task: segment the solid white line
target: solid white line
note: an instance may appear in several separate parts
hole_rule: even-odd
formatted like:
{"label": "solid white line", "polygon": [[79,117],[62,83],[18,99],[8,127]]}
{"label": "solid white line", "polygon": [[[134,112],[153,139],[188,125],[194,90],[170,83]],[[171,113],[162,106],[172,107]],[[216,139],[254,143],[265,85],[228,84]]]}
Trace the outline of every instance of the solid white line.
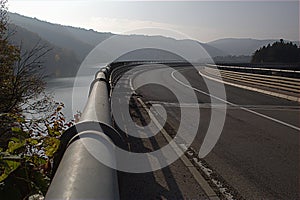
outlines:
{"label": "solid white line", "polygon": [[140,98],[136,98],[142,106],[147,112],[150,116],[154,123],[160,131],[160,132],[167,141],[172,147],[174,151],[179,157],[183,163],[191,173],[195,180],[200,186],[206,194],[210,200],[219,200],[219,198],[215,192],[209,184],[196,168],[187,157],[184,153],[185,150],[181,149],[182,148],[175,143],[171,143],[173,140],[162,126],[155,117],[154,115]]}
{"label": "solid white line", "polygon": [[187,87],[196,91],[214,98],[228,104],[232,106],[234,106],[238,107],[243,110],[259,116],[265,118],[283,125],[296,130],[300,131],[300,128],[295,126],[271,117],[257,112],[246,108],[230,102],[228,101],[215,96],[207,93],[191,86],[184,83],[176,78],[174,74],[177,71],[173,71],[171,75],[174,80],[183,85]]}
{"label": "solid white line", "polygon": [[172,78],[179,83],[189,88],[198,92],[214,98],[223,102],[228,103],[228,102],[218,97],[205,92],[197,89],[198,88],[193,88],[193,87],[182,82],[175,77],[174,74],[176,71],[173,71],[171,74]]}
{"label": "solid white line", "polygon": [[130,79],[129,82],[130,87],[132,91],[134,91],[133,82],[132,84],[132,79]]}

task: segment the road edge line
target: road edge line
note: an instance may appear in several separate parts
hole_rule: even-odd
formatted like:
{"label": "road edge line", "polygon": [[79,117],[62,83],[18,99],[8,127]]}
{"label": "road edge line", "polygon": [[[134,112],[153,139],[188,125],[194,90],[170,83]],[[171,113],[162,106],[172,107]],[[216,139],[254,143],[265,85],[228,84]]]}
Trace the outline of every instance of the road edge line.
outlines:
{"label": "road edge line", "polygon": [[[197,169],[191,162],[185,154],[184,153],[181,157],[180,155],[180,159],[190,172],[194,178],[195,180],[200,186],[210,200],[219,200],[219,198],[218,196],[209,184]],[[147,112],[150,116],[150,117],[153,121],[153,122],[160,130],[160,131],[169,144],[172,140],[172,139],[166,131],[160,124],[154,116],[152,112],[150,110],[141,99],[142,98],[137,98],[137,99],[141,105]],[[173,146],[174,150],[177,154],[178,151],[184,151],[178,146]]]}

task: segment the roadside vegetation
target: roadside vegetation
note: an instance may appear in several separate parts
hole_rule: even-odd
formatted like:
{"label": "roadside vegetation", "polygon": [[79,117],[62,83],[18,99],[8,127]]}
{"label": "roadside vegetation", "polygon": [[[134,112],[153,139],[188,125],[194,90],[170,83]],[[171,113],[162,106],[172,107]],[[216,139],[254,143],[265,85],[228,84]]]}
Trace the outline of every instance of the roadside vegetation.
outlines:
{"label": "roadside vegetation", "polygon": [[59,138],[64,131],[69,127],[73,125],[73,121],[67,123],[62,112],[64,104],[55,102],[52,97],[44,92],[45,85],[43,67],[43,57],[52,50],[39,42],[33,46],[32,50],[22,50],[22,44],[17,46],[10,43],[9,40],[14,31],[8,29],[7,0],[0,0],[0,79],[0,195],[1,199],[27,199],[34,196],[44,196],[48,188],[52,171],[51,167],[54,155],[58,148],[60,143]]}

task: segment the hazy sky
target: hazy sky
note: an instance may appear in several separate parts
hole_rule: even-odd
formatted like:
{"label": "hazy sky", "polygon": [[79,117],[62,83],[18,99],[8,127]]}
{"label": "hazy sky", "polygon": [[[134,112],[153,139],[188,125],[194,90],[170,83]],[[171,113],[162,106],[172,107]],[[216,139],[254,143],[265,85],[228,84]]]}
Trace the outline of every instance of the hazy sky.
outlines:
{"label": "hazy sky", "polygon": [[[261,2],[256,0],[251,2],[239,1],[203,1],[181,2],[165,2],[155,1],[151,2],[137,1],[112,1],[88,0],[9,0],[9,11],[19,13],[23,15],[33,17],[50,22],[96,30],[102,32],[152,34],[161,34],[178,38],[191,38],[206,42],[221,38],[230,37],[265,39],[277,39],[282,38],[292,40],[299,40],[299,1],[269,1]],[[156,32],[141,29],[148,27],[152,27],[169,30],[168,31]],[[180,32],[181,37],[173,32]]]}

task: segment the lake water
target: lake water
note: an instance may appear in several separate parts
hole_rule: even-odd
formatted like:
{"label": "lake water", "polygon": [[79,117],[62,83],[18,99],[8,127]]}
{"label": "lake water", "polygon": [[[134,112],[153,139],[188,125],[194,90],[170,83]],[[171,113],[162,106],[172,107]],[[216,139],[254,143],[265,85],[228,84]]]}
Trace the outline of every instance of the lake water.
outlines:
{"label": "lake water", "polygon": [[[55,100],[59,102],[63,102],[65,105],[63,112],[64,113],[66,118],[71,120],[78,110],[82,112],[87,101],[90,84],[93,81],[94,77],[92,74],[91,76],[87,76],[67,78],[59,78],[51,79],[51,80],[47,82],[47,85],[46,92],[53,94]],[[76,84],[75,82],[76,79]]]}
{"label": "lake water", "polygon": [[47,81],[46,92],[52,93],[54,95],[54,99],[59,102],[63,102],[65,105],[63,112],[67,119],[72,119],[75,114],[79,111],[82,112],[87,101],[90,85],[94,79],[94,77],[97,71],[107,64],[103,64],[96,67],[89,67],[84,70],[81,69],[81,71],[77,77],[57,78],[51,79]]}

